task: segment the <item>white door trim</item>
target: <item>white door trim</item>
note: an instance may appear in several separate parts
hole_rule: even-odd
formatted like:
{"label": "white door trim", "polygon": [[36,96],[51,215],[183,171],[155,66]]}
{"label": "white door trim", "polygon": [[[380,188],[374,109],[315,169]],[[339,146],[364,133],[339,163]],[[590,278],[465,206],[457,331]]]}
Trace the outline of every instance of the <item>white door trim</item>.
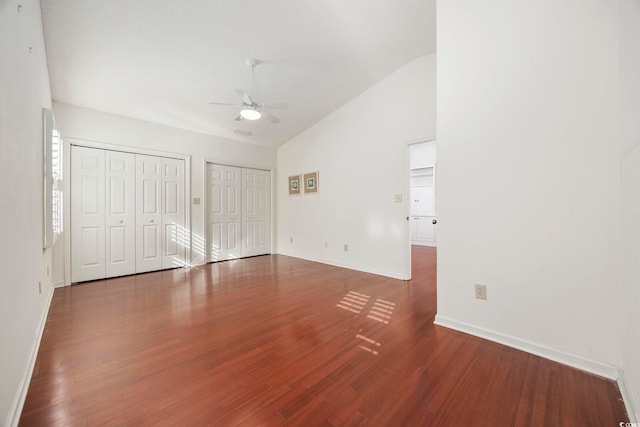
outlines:
{"label": "white door trim", "polygon": [[192,244],[193,240],[191,228],[191,155],[180,153],[176,153],[115,144],[67,137],[63,136],[64,152],[64,165],[63,163],[65,186],[64,190],[65,194],[63,203],[64,215],[64,229],[63,233],[65,258],[64,263],[64,286],[71,286],[71,239],[70,232],[71,228],[70,215],[71,204],[69,195],[70,183],[70,147],[73,145],[116,151],[170,158],[181,159],[185,161],[185,229],[190,231],[187,236],[187,249],[185,258],[186,266],[192,266]]}

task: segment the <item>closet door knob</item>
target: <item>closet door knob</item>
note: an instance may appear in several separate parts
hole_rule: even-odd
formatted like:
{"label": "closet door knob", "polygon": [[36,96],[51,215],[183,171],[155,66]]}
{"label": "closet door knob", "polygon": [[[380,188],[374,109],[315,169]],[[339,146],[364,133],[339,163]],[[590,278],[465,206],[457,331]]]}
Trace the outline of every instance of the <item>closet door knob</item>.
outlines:
{"label": "closet door knob", "polygon": [[122,224],[123,222],[123,220],[119,220],[119,223]]}
{"label": "closet door knob", "polygon": [[150,219],[150,222],[153,223],[154,221],[154,219]]}
{"label": "closet door knob", "polygon": [[433,218],[435,219],[432,219],[432,224],[435,224],[433,225],[437,224],[437,219]]}

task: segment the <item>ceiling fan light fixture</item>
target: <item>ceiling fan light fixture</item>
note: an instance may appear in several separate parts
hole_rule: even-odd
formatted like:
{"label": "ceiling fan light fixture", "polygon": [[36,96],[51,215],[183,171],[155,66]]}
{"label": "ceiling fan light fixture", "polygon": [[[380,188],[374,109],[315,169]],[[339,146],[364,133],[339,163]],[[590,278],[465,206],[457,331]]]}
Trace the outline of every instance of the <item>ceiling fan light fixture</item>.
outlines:
{"label": "ceiling fan light fixture", "polygon": [[245,109],[241,110],[240,114],[244,119],[251,120],[256,120],[261,119],[262,115],[258,110],[252,109]]}

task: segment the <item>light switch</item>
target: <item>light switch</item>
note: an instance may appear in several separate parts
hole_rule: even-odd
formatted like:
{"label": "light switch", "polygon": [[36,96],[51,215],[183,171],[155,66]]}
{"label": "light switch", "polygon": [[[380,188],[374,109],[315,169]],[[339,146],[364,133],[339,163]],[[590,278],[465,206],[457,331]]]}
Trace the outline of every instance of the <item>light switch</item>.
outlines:
{"label": "light switch", "polygon": [[200,203],[200,198],[198,197],[194,197],[193,200],[193,205],[199,205]]}

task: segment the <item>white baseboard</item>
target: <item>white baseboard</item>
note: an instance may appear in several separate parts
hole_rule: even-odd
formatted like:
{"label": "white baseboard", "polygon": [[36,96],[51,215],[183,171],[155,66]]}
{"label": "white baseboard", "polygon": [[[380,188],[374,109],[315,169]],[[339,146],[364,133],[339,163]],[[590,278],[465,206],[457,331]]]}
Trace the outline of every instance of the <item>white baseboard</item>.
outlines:
{"label": "white baseboard", "polygon": [[630,422],[635,423],[640,423],[640,413],[639,409],[636,405],[636,402],[640,402],[634,394],[632,390],[627,386],[624,371],[620,368],[618,379],[617,381],[619,389],[629,417]]}
{"label": "white baseboard", "polygon": [[412,240],[411,243],[411,245],[424,246],[433,247],[437,247],[437,244],[434,242],[426,242],[418,240]]}
{"label": "white baseboard", "polygon": [[5,424],[8,427],[17,427],[19,423],[20,418],[27,394],[34,369],[39,349],[40,344],[44,330],[55,287],[51,287],[47,299],[41,318],[37,336],[32,348],[27,369],[19,386],[15,396],[6,421]]}
{"label": "white baseboard", "polygon": [[454,320],[440,315],[436,315],[434,323],[438,325],[476,336],[520,350],[582,370],[603,377],[617,381],[620,373],[618,367],[578,356],[529,341],[465,323]]}
{"label": "white baseboard", "polygon": [[289,253],[285,252],[278,252],[279,255],[289,256],[291,257],[333,266],[362,272],[386,277],[394,279],[406,281],[402,274],[395,272],[391,272],[384,270],[373,269],[365,267],[360,266],[350,265],[340,263],[329,260],[302,256],[298,254]]}
{"label": "white baseboard", "polygon": [[53,287],[56,288],[63,287],[67,286],[67,285],[64,280],[60,280],[62,281],[57,281],[53,282]]}

